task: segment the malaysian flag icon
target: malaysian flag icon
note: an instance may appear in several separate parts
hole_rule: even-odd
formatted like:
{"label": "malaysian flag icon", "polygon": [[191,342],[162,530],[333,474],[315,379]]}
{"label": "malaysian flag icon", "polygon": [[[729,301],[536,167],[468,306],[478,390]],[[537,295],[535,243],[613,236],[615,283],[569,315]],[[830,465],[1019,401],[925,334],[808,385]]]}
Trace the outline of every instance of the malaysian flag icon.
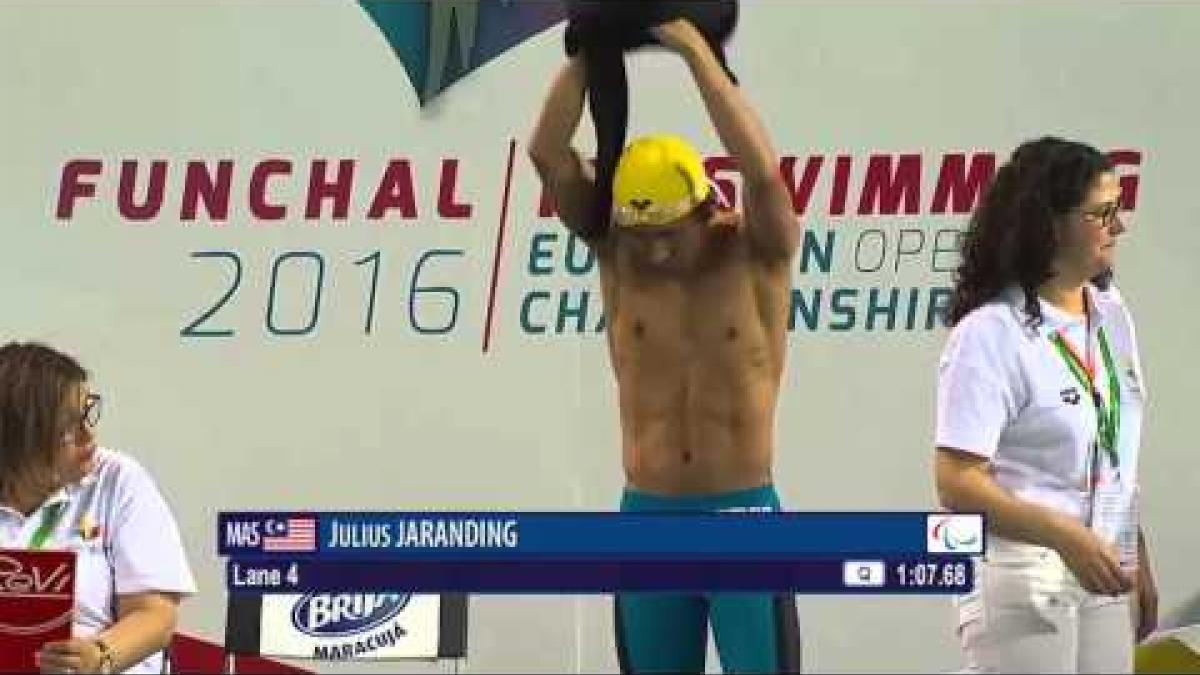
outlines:
{"label": "malaysian flag icon", "polygon": [[265,532],[262,543],[262,551],[267,552],[315,552],[317,547],[316,534],[316,519],[312,517],[295,517],[284,520],[268,520],[265,525]]}

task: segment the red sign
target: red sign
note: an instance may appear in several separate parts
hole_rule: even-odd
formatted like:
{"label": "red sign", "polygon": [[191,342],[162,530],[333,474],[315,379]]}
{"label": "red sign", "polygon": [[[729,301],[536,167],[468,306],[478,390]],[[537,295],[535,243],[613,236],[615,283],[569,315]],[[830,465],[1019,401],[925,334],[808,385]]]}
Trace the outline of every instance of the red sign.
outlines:
{"label": "red sign", "polygon": [[0,672],[37,672],[34,656],[45,642],[71,638],[74,601],[76,569],[76,554],[69,551],[55,551],[0,549]]}

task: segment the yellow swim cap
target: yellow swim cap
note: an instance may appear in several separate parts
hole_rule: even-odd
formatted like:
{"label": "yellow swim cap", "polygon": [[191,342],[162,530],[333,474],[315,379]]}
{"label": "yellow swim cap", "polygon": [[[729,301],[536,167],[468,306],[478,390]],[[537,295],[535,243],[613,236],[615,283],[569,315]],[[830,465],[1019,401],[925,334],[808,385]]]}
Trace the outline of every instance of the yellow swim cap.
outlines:
{"label": "yellow swim cap", "polygon": [[632,227],[662,225],[683,217],[707,197],[711,189],[704,170],[701,156],[691,145],[677,136],[661,134],[642,137],[635,140],[625,149],[616,167],[613,184],[613,218],[619,226]]}

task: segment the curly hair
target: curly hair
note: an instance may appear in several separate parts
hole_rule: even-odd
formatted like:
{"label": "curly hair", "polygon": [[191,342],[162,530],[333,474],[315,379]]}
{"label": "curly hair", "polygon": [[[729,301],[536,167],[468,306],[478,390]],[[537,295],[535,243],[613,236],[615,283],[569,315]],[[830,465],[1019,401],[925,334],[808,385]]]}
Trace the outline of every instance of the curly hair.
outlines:
{"label": "curly hair", "polygon": [[952,327],[971,311],[995,298],[1006,288],[1015,284],[1024,289],[1025,309],[1033,325],[1041,324],[1042,316],[1036,293],[1038,287],[1053,276],[1052,266],[1060,245],[1056,222],[1061,216],[1081,205],[1093,180],[1113,167],[1106,155],[1089,145],[1054,137],[1044,137],[1020,144],[1006,164],[999,168],[971,219],[962,241],[962,261],[957,270],[947,320]]}

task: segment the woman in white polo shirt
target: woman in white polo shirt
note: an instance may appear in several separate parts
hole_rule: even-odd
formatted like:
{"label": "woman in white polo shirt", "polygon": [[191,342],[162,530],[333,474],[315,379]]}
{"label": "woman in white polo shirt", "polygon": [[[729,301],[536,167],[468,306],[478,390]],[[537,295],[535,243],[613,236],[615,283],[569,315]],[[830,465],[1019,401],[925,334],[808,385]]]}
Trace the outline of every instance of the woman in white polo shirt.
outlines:
{"label": "woman in white polo shirt", "polygon": [[986,672],[1132,672],[1132,644],[1155,627],[1156,592],[1137,516],[1137,463],[1145,392],[1132,320],[1119,293],[1110,284],[1115,244],[1125,227],[1118,215],[1120,186],[1107,157],[1088,145],[1047,137],[1021,145],[998,172],[966,231],[949,318],[953,327],[939,363],[936,435],[935,478],[941,504],[954,511],[984,512],[990,536],[974,593],[958,599],[960,637],[970,668]]}
{"label": "woman in white polo shirt", "polygon": [[179,599],[196,590],[173,516],[148,473],[129,456],[97,446],[94,433],[100,410],[100,397],[89,390],[87,372],[72,358],[40,344],[10,343],[0,347],[0,547],[66,549],[78,552],[74,638],[44,645],[37,658],[43,672],[88,673],[122,672],[161,673],[163,653],[174,630]]}

